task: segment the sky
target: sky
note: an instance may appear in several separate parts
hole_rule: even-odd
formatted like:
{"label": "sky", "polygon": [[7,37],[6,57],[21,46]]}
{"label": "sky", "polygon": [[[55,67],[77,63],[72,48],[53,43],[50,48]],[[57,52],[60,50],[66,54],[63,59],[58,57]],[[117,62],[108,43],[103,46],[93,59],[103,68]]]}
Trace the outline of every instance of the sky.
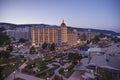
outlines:
{"label": "sky", "polygon": [[118,32],[120,32],[120,0],[0,0],[0,22],[4,22],[18,24],[39,24],[41,23],[55,25],[60,25],[63,19],[64,19],[65,22],[67,26],[70,26],[82,28],[92,28],[106,30],[112,30]]}

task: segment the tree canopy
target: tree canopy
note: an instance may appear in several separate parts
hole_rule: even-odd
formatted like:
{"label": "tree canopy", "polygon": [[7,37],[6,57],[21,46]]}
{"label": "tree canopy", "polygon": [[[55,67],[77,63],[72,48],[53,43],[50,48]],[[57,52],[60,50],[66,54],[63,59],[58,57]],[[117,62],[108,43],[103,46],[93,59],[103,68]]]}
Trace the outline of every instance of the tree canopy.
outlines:
{"label": "tree canopy", "polygon": [[0,51],[0,58],[9,58],[10,57],[10,53],[7,51]]}
{"label": "tree canopy", "polygon": [[36,67],[40,69],[41,68],[45,68],[46,66],[44,61],[37,61],[35,64]]}
{"label": "tree canopy", "polygon": [[0,32],[4,31],[6,29],[4,27],[0,27]]}
{"label": "tree canopy", "polygon": [[98,41],[100,41],[99,36],[96,35],[93,40],[92,38],[91,41],[93,44],[100,42]]}
{"label": "tree canopy", "polygon": [[54,51],[56,46],[56,44],[54,43],[50,44],[45,42],[45,43],[42,44],[42,48],[45,49],[49,49],[50,51]]}
{"label": "tree canopy", "polygon": [[10,42],[10,40],[9,36],[5,35],[7,34],[5,33],[0,32],[0,46],[4,46],[9,44]]}
{"label": "tree canopy", "polygon": [[115,42],[115,43],[120,42],[120,38],[118,38],[115,36],[114,38],[113,36],[111,40]]}
{"label": "tree canopy", "polygon": [[52,43],[50,47],[50,50],[53,51],[54,51],[56,46],[55,43]]}
{"label": "tree canopy", "polygon": [[6,50],[10,52],[13,51],[13,46],[11,45],[9,45]]}
{"label": "tree canopy", "polygon": [[87,40],[87,37],[85,33],[84,32],[81,36],[81,40],[83,41]]}
{"label": "tree canopy", "polygon": [[23,38],[20,38],[19,41],[19,43],[25,43],[27,41]]}
{"label": "tree canopy", "polygon": [[42,45],[43,50],[44,49],[47,49],[47,45],[48,45],[45,41]]}
{"label": "tree canopy", "polygon": [[82,59],[82,56],[77,53],[72,53],[74,52],[68,54],[68,59],[69,59],[74,62],[78,62],[77,61]]}
{"label": "tree canopy", "polygon": [[36,52],[35,47],[33,45],[30,49],[30,54],[35,54]]}

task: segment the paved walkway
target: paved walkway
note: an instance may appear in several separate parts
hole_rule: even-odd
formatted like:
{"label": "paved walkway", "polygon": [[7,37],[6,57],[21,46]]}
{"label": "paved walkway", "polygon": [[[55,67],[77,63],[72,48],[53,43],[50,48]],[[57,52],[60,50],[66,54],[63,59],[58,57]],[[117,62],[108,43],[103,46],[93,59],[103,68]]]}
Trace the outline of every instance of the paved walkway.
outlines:
{"label": "paved walkway", "polygon": [[28,65],[25,63],[24,63],[18,68],[21,69],[22,69],[26,66]]}
{"label": "paved walkway", "polygon": [[[62,66],[58,63],[56,64],[60,65],[60,67],[54,71],[55,73],[54,74],[50,79],[50,80],[54,80],[52,79],[56,76],[54,75],[58,75],[58,76],[63,78],[63,80],[69,80],[60,74],[59,73],[59,69],[68,67],[68,66],[72,64],[70,63],[68,63],[63,66]],[[58,58],[57,61],[59,62]],[[55,61],[54,63],[56,63]]]}
{"label": "paved walkway", "polygon": [[59,68],[55,70],[55,74],[50,78],[50,80],[54,80],[52,79],[56,76],[54,75],[58,75],[60,78],[62,76],[63,80],[67,80],[67,78],[65,78],[65,77],[60,74],[59,73],[59,69],[63,68],[60,66]]}
{"label": "paved walkway", "polygon": [[57,61],[59,61],[57,62],[53,62],[53,63],[46,65],[50,68],[54,67],[53,66],[52,64],[56,64],[61,66],[60,67],[54,71],[55,73],[54,74],[50,79],[50,80],[54,80],[52,79],[56,76],[54,75],[58,75],[60,78],[62,76],[63,80],[69,80],[63,76],[60,74],[59,73],[59,69],[68,67],[68,66],[72,64],[70,63],[68,63],[63,66],[62,66],[58,63],[60,61],[58,60],[60,59],[55,60]]}
{"label": "paved walkway", "polygon": [[29,75],[21,73],[17,71],[16,72],[15,74],[13,73],[8,77],[4,80],[13,80],[15,78],[21,78],[27,80],[44,80],[39,78],[32,76],[34,75]]}

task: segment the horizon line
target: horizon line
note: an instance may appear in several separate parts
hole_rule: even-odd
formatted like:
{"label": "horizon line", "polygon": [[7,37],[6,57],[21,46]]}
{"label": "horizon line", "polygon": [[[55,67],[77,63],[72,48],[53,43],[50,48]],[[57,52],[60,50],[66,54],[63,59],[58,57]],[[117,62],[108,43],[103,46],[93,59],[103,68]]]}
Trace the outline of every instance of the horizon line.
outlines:
{"label": "horizon line", "polygon": [[[5,23],[17,25],[27,25],[40,24],[50,25],[57,26],[61,26],[59,25],[52,24],[46,23],[17,23],[5,22],[0,22],[1,23]],[[94,28],[90,27],[92,28],[86,27],[87,28],[82,27],[70,26],[66,26],[68,27],[77,28],[90,29],[94,29],[103,30],[112,31],[118,33],[120,33],[120,32],[119,32],[112,30],[106,29]]]}

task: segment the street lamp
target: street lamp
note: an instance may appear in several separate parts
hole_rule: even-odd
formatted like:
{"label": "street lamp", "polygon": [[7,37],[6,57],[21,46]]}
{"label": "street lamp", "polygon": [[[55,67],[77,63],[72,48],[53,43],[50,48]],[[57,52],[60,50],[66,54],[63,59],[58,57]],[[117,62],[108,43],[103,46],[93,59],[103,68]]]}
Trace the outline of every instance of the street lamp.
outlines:
{"label": "street lamp", "polygon": [[64,70],[65,74],[68,70],[66,67]]}
{"label": "street lamp", "polygon": [[15,65],[13,62],[13,67]]}
{"label": "street lamp", "polygon": [[39,52],[38,54],[38,58],[40,56]]}
{"label": "street lamp", "polygon": [[33,64],[32,67],[34,66]]}
{"label": "street lamp", "polygon": [[50,80],[49,76],[48,78],[47,76],[47,80]]}
{"label": "street lamp", "polygon": [[37,70],[40,71],[40,69]]}

